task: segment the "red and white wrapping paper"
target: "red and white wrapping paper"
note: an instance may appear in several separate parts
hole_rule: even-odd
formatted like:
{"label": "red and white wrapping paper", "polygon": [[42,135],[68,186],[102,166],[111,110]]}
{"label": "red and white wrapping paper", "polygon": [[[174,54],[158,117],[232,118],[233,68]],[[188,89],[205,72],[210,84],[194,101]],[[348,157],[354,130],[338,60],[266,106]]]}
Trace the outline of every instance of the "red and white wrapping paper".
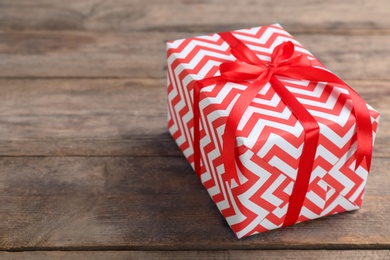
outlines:
{"label": "red and white wrapping paper", "polygon": [[[200,110],[201,182],[238,238],[281,227],[285,218],[291,193],[296,179],[304,141],[303,127],[291,111],[276,93],[269,83],[264,86],[246,110],[238,126],[236,138],[236,164],[240,183],[226,179],[222,156],[222,136],[224,132],[227,117],[238,97],[247,87],[249,83],[226,82],[225,84],[213,84],[201,90],[199,106]],[[356,122],[347,90],[327,83],[277,77],[309,112],[316,119],[321,131],[313,168],[306,196],[297,223],[311,219],[360,208],[368,175],[367,164],[363,163],[355,168],[357,143]],[[219,65],[224,62],[237,60],[230,52],[230,46],[217,34],[202,36],[167,42],[168,109],[168,129],[189,162],[194,168],[193,107],[193,86],[195,81],[219,75]],[[275,46],[290,40],[295,46],[295,51],[308,57],[315,66],[325,68],[320,62],[278,24],[234,31],[233,35],[240,40],[263,60],[268,61]],[[379,113],[368,105],[374,137],[378,125]]]}

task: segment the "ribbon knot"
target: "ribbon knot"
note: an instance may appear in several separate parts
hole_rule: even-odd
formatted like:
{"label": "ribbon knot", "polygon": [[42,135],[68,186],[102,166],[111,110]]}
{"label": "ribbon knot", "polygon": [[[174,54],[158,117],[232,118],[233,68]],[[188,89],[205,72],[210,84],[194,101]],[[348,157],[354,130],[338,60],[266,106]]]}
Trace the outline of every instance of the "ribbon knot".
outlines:
{"label": "ribbon knot", "polygon": [[214,84],[226,84],[226,82],[249,82],[248,86],[238,98],[227,118],[225,129],[222,139],[223,143],[222,156],[225,172],[225,180],[230,184],[233,179],[240,186],[239,176],[237,170],[235,150],[236,142],[236,132],[240,121],[246,110],[262,88],[269,83],[282,100],[302,125],[304,129],[304,142],[301,156],[299,162],[297,175],[293,188],[283,226],[292,225],[297,221],[306,196],[313,167],[320,134],[319,126],[316,120],[288,89],[282,84],[276,76],[281,76],[294,79],[301,79],[311,81],[324,81],[347,90],[353,103],[353,113],[356,119],[356,128],[358,144],[356,155],[355,169],[361,165],[362,161],[366,159],[367,170],[369,171],[372,153],[372,132],[370,115],[364,101],[355,91],[335,75],[324,69],[313,66],[307,56],[295,54],[294,45],[290,40],[275,47],[272,53],[270,62],[263,61],[242,42],[229,32],[219,34],[230,46],[231,52],[237,59],[236,61],[222,63],[219,67],[221,76],[203,79],[195,82],[194,91],[194,160],[195,170],[199,177],[201,176],[200,119],[199,98],[201,88]]}
{"label": "ribbon knot", "polygon": [[277,66],[274,65],[276,64],[270,63],[272,64],[267,64],[266,66],[270,71],[270,69],[274,70]]}

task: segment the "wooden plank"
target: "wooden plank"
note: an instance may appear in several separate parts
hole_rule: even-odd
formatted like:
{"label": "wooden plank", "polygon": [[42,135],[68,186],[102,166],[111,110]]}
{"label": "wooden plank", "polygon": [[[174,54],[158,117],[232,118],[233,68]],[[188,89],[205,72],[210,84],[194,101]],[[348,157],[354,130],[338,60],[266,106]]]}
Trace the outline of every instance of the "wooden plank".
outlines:
{"label": "wooden plank", "polygon": [[356,259],[365,260],[386,259],[390,258],[390,250],[349,250],[345,251],[339,250],[266,250],[249,250],[245,251],[239,250],[230,250],[228,251],[86,251],[88,252],[78,251],[68,252],[64,251],[44,252],[46,251],[34,252],[0,252],[0,258],[7,260],[20,260],[24,259],[33,260],[37,259],[42,260],[56,259],[71,260],[75,259],[94,260],[104,260],[108,259],[117,260],[125,259],[140,260],[180,260],[184,259],[189,260],[194,259],[217,260],[231,260],[238,259],[245,260],[249,259],[254,260],[283,259],[291,260],[320,259],[326,260],[343,259]]}
{"label": "wooden plank", "polygon": [[368,181],[363,208],[357,211],[332,216],[261,234],[240,240],[237,240],[222,217],[184,158],[174,157],[168,159],[164,157],[87,157],[39,157],[17,158],[0,158],[0,250],[98,250],[103,248],[107,250],[209,250],[282,249],[390,249],[390,196],[388,172],[390,165],[388,158],[374,159],[372,173]]}
{"label": "wooden plank", "polygon": [[144,156],[177,156],[181,154],[167,131],[166,120],[166,80],[96,79],[53,79],[38,80],[20,79],[2,80],[0,82],[0,90],[2,94],[0,98],[0,155],[7,156],[29,156],[33,155],[48,156],[87,156],[91,155],[100,156],[104,155],[115,156],[125,155]]}
{"label": "wooden plank", "polygon": [[[195,36],[195,33],[157,32],[91,32],[69,31],[64,32],[52,31],[2,31],[0,35],[0,77],[29,77],[33,78],[60,77],[77,77],[81,78],[96,77],[147,78],[165,78],[165,41],[186,37]],[[357,79],[374,80],[388,80],[390,76],[388,63],[390,52],[390,35],[348,35],[294,34],[295,38],[300,41],[333,71],[345,80]],[[232,26],[226,29],[234,29]]]}
{"label": "wooden plank", "polygon": [[[183,156],[166,130],[166,83],[164,79],[151,80],[143,79],[27,79],[0,79],[0,156]],[[375,156],[390,156],[390,132],[385,130],[390,127],[390,121],[385,119],[390,117],[390,97],[389,93],[390,87],[386,81],[350,81],[349,83],[364,97],[367,102],[382,113],[382,118],[379,129],[375,149]]]}
{"label": "wooden plank", "polygon": [[138,0],[121,0],[109,1],[91,0],[83,1],[71,0],[67,1],[55,0],[40,0],[32,2],[27,0],[12,1],[0,0],[0,29],[29,30],[85,30],[120,31],[140,30],[147,31],[223,31],[231,27],[244,28],[277,22],[284,24],[290,30],[307,32],[312,31],[328,31],[346,33],[353,31],[378,32],[390,30],[389,2],[385,0],[360,0],[345,2],[333,0],[329,1],[318,1],[298,0],[294,1],[282,0],[277,2],[264,0],[258,1],[243,0],[239,2],[230,0],[202,1],[184,0],[166,1],[150,0],[146,1]]}
{"label": "wooden plank", "polygon": [[165,129],[166,113],[166,80],[144,80],[90,79],[82,80],[68,79],[44,80],[12,79],[10,80],[0,80],[1,97],[0,108],[1,120],[5,120],[1,126],[2,139],[11,140],[21,138],[32,139],[41,139],[50,136],[58,139],[73,137],[77,139],[84,138],[109,139],[120,136],[124,139],[144,135],[163,133]]}

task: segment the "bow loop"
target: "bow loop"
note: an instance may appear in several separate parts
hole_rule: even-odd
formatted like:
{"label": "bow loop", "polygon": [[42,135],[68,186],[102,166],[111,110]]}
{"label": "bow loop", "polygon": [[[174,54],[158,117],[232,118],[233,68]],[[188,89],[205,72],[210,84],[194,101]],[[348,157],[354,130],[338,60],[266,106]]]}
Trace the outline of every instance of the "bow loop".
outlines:
{"label": "bow loop", "polygon": [[288,42],[283,42],[283,43],[275,47],[275,48],[271,56],[271,63],[274,64],[279,64],[283,61],[287,60],[287,59],[291,58],[294,53],[294,44],[290,41],[286,41]]}
{"label": "bow loop", "polygon": [[276,46],[271,55],[271,62],[267,63],[259,59],[254,52],[250,51],[242,42],[237,42],[231,48],[231,52],[238,60],[234,62],[226,62],[219,65],[221,76],[228,81],[244,81],[258,79],[268,79],[275,74],[284,75],[284,73],[294,66],[298,66],[302,67],[307,66],[311,66],[311,63],[305,55],[298,55],[294,57],[294,44],[290,41],[288,41]]}
{"label": "bow loop", "polygon": [[258,58],[256,54],[247,47],[243,42],[239,40],[230,33],[228,32],[224,32],[226,33],[221,33],[219,34],[225,41],[229,43],[231,50],[230,49],[231,54],[237,58],[239,60],[254,65],[265,65],[265,64],[262,60]]}

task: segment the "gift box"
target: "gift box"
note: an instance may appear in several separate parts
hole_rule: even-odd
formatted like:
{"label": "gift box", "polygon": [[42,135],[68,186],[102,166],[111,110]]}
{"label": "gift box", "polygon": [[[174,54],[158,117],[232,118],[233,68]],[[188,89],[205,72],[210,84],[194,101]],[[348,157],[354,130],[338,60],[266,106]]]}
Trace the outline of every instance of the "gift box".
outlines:
{"label": "gift box", "polygon": [[315,57],[278,24],[171,41],[167,43],[168,119],[168,130],[193,168],[214,202],[238,238],[329,215],[357,209],[361,206],[370,166],[374,139],[380,114],[362,100],[359,94],[331,72]]}

